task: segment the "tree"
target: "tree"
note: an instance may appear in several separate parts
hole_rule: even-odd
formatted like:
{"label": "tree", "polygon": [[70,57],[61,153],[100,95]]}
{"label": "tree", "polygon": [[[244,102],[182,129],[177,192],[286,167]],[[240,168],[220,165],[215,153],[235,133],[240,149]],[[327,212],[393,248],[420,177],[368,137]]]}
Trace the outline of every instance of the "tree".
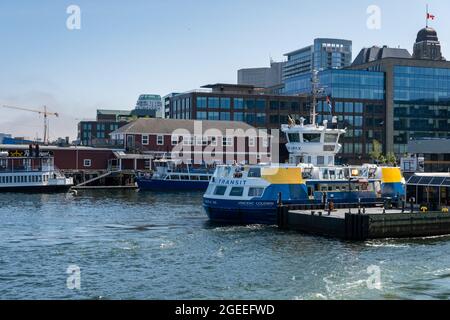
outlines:
{"label": "tree", "polygon": [[394,153],[393,152],[389,152],[386,156],[386,160],[389,165],[395,166],[397,163],[397,159]]}
{"label": "tree", "polygon": [[383,156],[382,149],[382,145],[377,140],[373,140],[373,149],[369,154],[371,158],[375,163],[380,164],[380,163],[382,164],[386,162],[386,158]]}

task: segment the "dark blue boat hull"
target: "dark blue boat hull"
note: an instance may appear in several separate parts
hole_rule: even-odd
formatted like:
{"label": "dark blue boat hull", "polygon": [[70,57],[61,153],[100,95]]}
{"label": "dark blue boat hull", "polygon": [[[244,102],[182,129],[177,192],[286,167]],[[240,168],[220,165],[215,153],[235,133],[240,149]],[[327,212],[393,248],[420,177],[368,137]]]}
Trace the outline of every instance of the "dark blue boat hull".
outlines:
{"label": "dark blue boat hull", "polygon": [[136,181],[139,189],[145,191],[206,191],[209,185],[209,181],[181,181],[167,180],[145,179],[137,179]]}
{"label": "dark blue boat hull", "polygon": [[239,202],[232,200],[216,200],[204,199],[203,204],[205,210],[209,218],[213,222],[227,224],[240,224],[244,225],[253,224],[276,225],[277,221],[277,205],[276,201],[251,201]]}

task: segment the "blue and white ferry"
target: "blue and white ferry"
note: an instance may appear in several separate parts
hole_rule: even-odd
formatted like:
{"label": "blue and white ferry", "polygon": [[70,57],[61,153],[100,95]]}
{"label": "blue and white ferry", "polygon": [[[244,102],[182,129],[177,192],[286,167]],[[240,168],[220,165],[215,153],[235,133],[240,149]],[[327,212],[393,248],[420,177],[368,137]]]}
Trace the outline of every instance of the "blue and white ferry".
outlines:
{"label": "blue and white ferry", "polygon": [[399,167],[387,167],[370,164],[355,166],[343,166],[335,165],[335,157],[342,147],[339,143],[339,138],[345,134],[347,130],[338,128],[337,118],[333,117],[332,124],[325,120],[321,126],[315,123],[315,108],[313,108],[311,124],[304,124],[304,118],[297,124],[291,118],[288,125],[283,125],[281,129],[286,135],[288,141],[287,146],[290,156],[289,164],[255,165],[251,166],[239,165],[230,165],[218,166],[203,198],[203,206],[211,221],[223,223],[250,224],[275,224],[277,219],[277,209],[279,197],[283,204],[320,204],[326,201],[350,204],[361,202],[366,203],[380,202],[389,197],[392,201],[402,200],[406,196],[405,182]]}
{"label": "blue and white ferry", "polygon": [[208,188],[209,182],[214,172],[214,168],[203,167],[195,168],[189,164],[180,163],[179,161],[162,159],[162,160],[154,160],[155,171],[152,175],[148,174],[140,175],[136,177],[136,182],[139,189],[145,191],[204,191]]}

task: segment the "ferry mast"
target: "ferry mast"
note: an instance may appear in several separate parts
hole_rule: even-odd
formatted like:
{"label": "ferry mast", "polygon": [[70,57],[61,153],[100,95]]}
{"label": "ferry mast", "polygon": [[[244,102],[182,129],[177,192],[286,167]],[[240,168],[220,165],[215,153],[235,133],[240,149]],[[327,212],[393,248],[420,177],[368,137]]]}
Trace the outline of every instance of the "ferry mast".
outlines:
{"label": "ferry mast", "polygon": [[320,87],[320,83],[318,75],[319,72],[317,70],[313,70],[312,75],[311,81],[312,89],[312,98],[311,119],[311,123],[312,125],[316,125],[316,115],[317,117],[316,111],[317,99],[319,94],[323,93],[323,91],[324,91],[322,87]]}

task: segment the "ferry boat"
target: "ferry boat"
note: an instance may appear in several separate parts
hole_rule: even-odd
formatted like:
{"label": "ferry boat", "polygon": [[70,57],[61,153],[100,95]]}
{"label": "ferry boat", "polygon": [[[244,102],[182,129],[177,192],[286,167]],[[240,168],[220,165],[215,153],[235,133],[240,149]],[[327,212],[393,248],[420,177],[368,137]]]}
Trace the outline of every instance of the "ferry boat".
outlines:
{"label": "ferry boat", "polygon": [[207,167],[194,168],[189,164],[183,164],[178,161],[161,159],[163,160],[154,160],[155,171],[152,175],[148,174],[138,175],[136,178],[136,182],[139,190],[147,191],[204,191],[208,188],[209,182],[215,170]]}
{"label": "ferry boat", "polygon": [[25,151],[0,151],[0,193],[5,192],[64,192],[69,190],[73,185],[73,178],[67,178],[58,171],[54,165],[54,158],[48,153],[40,153],[38,147],[34,150],[31,146],[30,149]]}
{"label": "ferry boat", "polygon": [[[406,193],[405,184],[400,168],[366,164],[358,166],[343,166],[335,165],[335,156],[342,148],[338,139],[346,133],[346,129],[339,127],[336,116],[332,118],[332,124],[325,120],[321,126],[316,123],[315,107],[316,99],[314,94],[310,124],[304,124],[305,118],[296,123],[289,117],[289,124],[282,126],[281,131],[286,134],[289,157],[289,164],[251,165],[230,165],[218,166],[203,198],[203,206],[211,221],[222,223],[245,224],[275,224],[277,219],[277,207],[280,200],[284,204],[306,205],[311,204],[325,204],[329,202],[350,204],[363,203],[377,203],[385,200],[398,201],[404,199]],[[313,93],[317,90],[313,78]]]}

